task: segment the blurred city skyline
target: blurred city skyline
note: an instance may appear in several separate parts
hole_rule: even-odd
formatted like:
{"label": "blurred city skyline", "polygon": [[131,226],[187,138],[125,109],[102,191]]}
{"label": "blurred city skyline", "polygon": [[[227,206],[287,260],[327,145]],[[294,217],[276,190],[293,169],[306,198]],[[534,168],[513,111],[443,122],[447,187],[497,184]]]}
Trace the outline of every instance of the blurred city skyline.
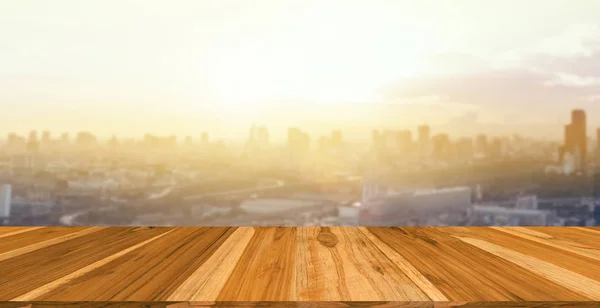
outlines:
{"label": "blurred city skyline", "polygon": [[407,129],[426,123],[435,130],[454,135],[471,135],[475,132],[493,135],[518,134],[559,139],[569,110],[586,109],[591,135],[600,118],[600,9],[599,1],[488,1],[485,7],[476,1],[255,1],[251,7],[244,1],[106,1],[89,2],[28,0],[0,3],[0,115],[3,131],[25,134],[31,129],[64,132],[90,131],[102,136],[140,137],[144,134],[195,136],[204,130],[219,138],[244,140],[251,124],[268,125],[274,139],[284,139],[288,127],[300,127],[316,135],[340,128],[350,140],[353,135],[369,138],[371,129]]}

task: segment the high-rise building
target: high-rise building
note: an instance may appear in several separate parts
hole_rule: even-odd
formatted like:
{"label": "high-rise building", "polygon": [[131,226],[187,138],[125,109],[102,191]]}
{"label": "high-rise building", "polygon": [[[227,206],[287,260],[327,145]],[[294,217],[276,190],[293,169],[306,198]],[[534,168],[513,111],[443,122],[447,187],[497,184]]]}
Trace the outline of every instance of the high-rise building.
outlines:
{"label": "high-rise building", "polygon": [[456,143],[457,156],[461,159],[467,159],[467,160],[472,158],[474,153],[473,139],[468,137],[466,137],[459,139]]}
{"label": "high-rise building", "polygon": [[[588,151],[587,146],[587,124],[585,111],[580,109],[572,110],[571,117],[571,123],[565,126],[564,152],[573,155],[576,162],[575,168],[580,171],[585,171],[587,164],[587,155]],[[563,159],[566,155],[562,155]]]}
{"label": "high-rise building", "polygon": [[488,138],[486,135],[482,134],[481,134],[476,137],[476,139],[475,143],[477,153],[485,155],[489,154],[488,143]]}
{"label": "high-rise building", "polygon": [[450,147],[451,143],[450,142],[449,135],[447,134],[438,134],[434,136],[433,136],[432,140],[433,146],[433,153],[436,159],[440,160],[444,160],[448,158],[448,155],[450,151]]}
{"label": "high-rise building", "polygon": [[426,144],[428,141],[429,143],[430,136],[431,130],[430,132],[430,127],[427,125],[422,125],[418,127],[418,142],[421,144]]}
{"label": "high-rise building", "polygon": [[9,217],[10,216],[11,206],[11,200],[12,186],[9,184],[5,184],[0,186],[0,217],[5,218]]}
{"label": "high-rise building", "polygon": [[400,148],[402,152],[409,152],[412,148],[413,143],[412,132],[409,130],[402,130],[398,132],[399,144]]}
{"label": "high-rise building", "polygon": [[79,146],[83,146],[87,147],[88,146],[92,146],[97,144],[97,141],[96,136],[88,132],[79,132],[76,136],[76,142]]}
{"label": "high-rise building", "polygon": [[310,136],[306,133],[302,132],[299,128],[288,128],[288,147],[294,152],[307,152],[310,147]]}
{"label": "high-rise building", "polygon": [[501,138],[493,138],[491,142],[488,147],[488,150],[489,156],[495,158],[499,158],[503,156],[504,149],[503,145],[502,140]]}
{"label": "high-rise building", "polygon": [[343,145],[343,135],[341,131],[339,130],[333,130],[331,134],[331,146],[335,147],[339,147]]}
{"label": "high-rise building", "polygon": [[51,139],[51,135],[50,131],[46,131],[48,130],[44,131],[43,130],[42,136],[42,140],[41,138],[42,145],[48,145],[50,143]]}
{"label": "high-rise building", "polygon": [[268,128],[264,126],[259,126],[261,127],[258,127],[255,133],[255,141],[261,146],[268,146],[270,137],[269,133]]}
{"label": "high-rise building", "polygon": [[34,131],[30,131],[29,136],[29,140],[36,140],[36,142],[38,138],[37,137],[37,131],[33,130]]}

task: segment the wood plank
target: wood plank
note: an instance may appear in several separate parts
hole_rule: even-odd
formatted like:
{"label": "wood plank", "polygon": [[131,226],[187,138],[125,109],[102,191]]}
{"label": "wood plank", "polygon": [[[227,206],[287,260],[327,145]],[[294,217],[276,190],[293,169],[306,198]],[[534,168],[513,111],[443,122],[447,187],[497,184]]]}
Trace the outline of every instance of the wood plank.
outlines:
{"label": "wood plank", "polygon": [[296,242],[296,227],[263,227],[255,229],[255,233],[235,268],[217,299],[219,301],[272,301],[295,300],[295,274],[294,261]]}
{"label": "wood plank", "polygon": [[600,249],[597,248],[597,242],[592,245],[582,243],[585,237],[579,236],[576,241],[569,239],[567,234],[558,235],[559,239],[549,234],[554,232],[550,229],[546,230],[546,233],[539,231],[522,227],[502,227],[504,228],[493,227],[492,229],[514,235],[524,239],[567,251],[598,260],[600,261]]}
{"label": "wood plank", "polygon": [[545,261],[520,253],[511,250],[495,244],[483,240],[466,237],[456,237],[461,240],[472,245],[525,268],[545,278],[579,293],[583,294],[593,300],[600,301],[600,282],[570,271]]}
{"label": "wood plank", "polygon": [[79,269],[152,237],[166,232],[170,228],[149,228],[111,227],[91,234],[54,245],[5,260],[0,262],[0,268],[3,272],[0,276],[0,301],[7,301],[69,274]]}
{"label": "wood plank", "polygon": [[67,228],[63,227],[48,227],[44,228],[39,228],[25,232],[20,232],[11,236],[5,237],[0,240],[0,254],[29,246],[35,245],[43,242],[48,241],[79,232],[91,228],[89,227],[71,227]]}
{"label": "wood plank", "polygon": [[433,301],[446,301],[449,299],[438,288],[421,273],[407,260],[378,238],[365,227],[359,227],[359,230],[365,234],[368,239],[392,261],[401,271],[407,275],[407,277]]}
{"label": "wood plank", "polygon": [[[519,253],[533,257],[595,280],[600,281],[600,262],[592,258],[576,253],[554,247],[521,237],[503,232],[487,227],[451,227],[444,230],[453,235],[478,239],[490,242]],[[552,232],[547,230],[552,227],[547,227],[546,232]],[[540,229],[534,229],[539,232]],[[598,241],[597,248],[600,243]]]}
{"label": "wood plank", "polygon": [[216,251],[223,242],[234,232],[236,228],[222,227],[191,227],[187,228],[177,228],[170,233],[117,258],[113,258],[109,263],[102,259],[103,264],[64,284],[34,299],[36,300],[55,301],[67,300],[74,297],[88,301],[119,301],[164,300]]}
{"label": "wood plank", "polygon": [[39,229],[46,227],[0,227],[0,239],[6,237],[26,232],[28,232]]}
{"label": "wood plank", "polygon": [[53,291],[61,286],[66,284],[78,278],[119,258],[124,255],[158,239],[174,231],[173,229],[153,237],[140,243],[134,245],[107,257],[79,269],[59,279],[54,280],[46,284],[28,292],[13,299],[13,301],[26,301],[35,299],[41,297],[45,294]]}
{"label": "wood plank", "polygon": [[41,249],[50,246],[54,245],[73,239],[80,237],[99,231],[103,229],[103,227],[88,227],[90,228],[85,228],[79,231],[73,232],[33,244],[20,248],[16,248],[13,250],[7,251],[3,253],[0,253],[0,261],[1,261],[18,256]]}
{"label": "wood plank", "polygon": [[430,300],[427,296],[384,254],[357,228],[326,227],[305,227],[298,230],[296,260],[298,300],[323,300],[327,301],[354,300],[376,301],[381,300]]}
{"label": "wood plank", "polygon": [[215,301],[221,292],[231,274],[253,236],[255,231],[253,227],[239,227],[218,249],[217,251],[168,297],[169,301],[185,300],[200,301]]}
{"label": "wood plank", "polygon": [[383,242],[387,244],[406,259],[452,301],[510,301],[533,300],[543,301],[554,300],[590,300],[586,296],[539,276],[513,263],[497,257],[489,253],[450,236],[441,230],[448,232],[454,228],[411,227],[399,228],[368,227],[368,230]]}

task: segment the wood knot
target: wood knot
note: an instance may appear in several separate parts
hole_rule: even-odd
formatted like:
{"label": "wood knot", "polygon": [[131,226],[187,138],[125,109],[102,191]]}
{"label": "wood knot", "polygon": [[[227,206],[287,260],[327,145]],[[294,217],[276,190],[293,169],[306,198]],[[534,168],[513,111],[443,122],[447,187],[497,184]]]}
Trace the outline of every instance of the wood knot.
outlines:
{"label": "wood knot", "polygon": [[322,232],[317,236],[317,240],[323,245],[327,247],[333,247],[338,243],[338,239],[337,238],[333,233],[327,232]]}
{"label": "wood knot", "polygon": [[382,275],[384,275],[383,269],[379,266],[375,265],[374,264],[373,269],[378,272]]}

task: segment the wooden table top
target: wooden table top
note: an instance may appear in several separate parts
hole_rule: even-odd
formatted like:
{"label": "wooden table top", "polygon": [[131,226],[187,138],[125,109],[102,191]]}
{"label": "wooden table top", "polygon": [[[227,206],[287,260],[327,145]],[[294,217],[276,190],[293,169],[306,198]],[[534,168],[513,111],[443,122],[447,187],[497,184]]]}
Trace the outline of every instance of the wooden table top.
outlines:
{"label": "wooden table top", "polygon": [[571,302],[600,300],[600,228],[582,227],[281,227],[1,227],[0,232],[0,301],[106,301],[217,302],[240,301],[249,302],[272,301],[378,301],[423,303],[442,302],[473,302],[520,301],[543,302],[554,301]]}

